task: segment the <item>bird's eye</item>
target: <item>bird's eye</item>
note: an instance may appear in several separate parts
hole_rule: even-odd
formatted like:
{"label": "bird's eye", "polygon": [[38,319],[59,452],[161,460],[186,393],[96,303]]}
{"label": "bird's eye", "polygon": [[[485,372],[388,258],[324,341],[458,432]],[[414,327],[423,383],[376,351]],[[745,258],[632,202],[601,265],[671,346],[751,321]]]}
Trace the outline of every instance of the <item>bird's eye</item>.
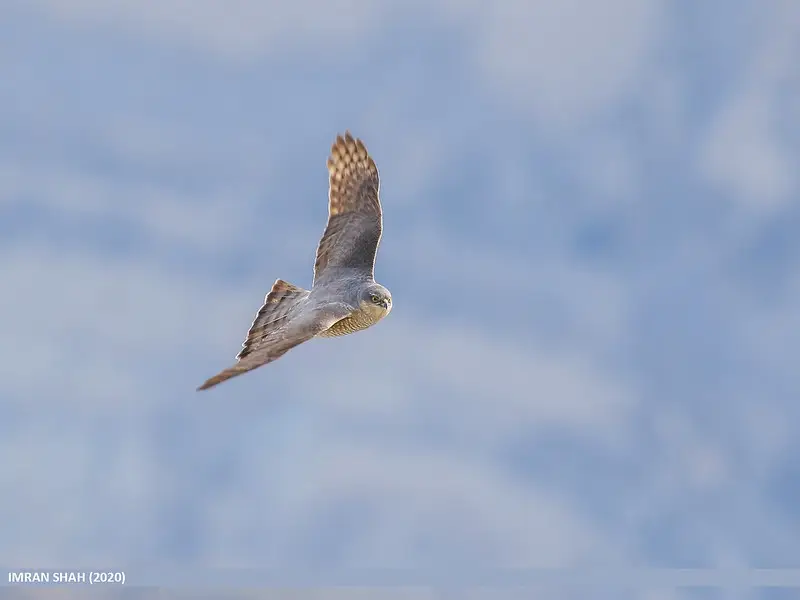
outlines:
{"label": "bird's eye", "polygon": [[374,303],[379,304],[381,301],[380,297],[376,294],[371,294],[371,301]]}

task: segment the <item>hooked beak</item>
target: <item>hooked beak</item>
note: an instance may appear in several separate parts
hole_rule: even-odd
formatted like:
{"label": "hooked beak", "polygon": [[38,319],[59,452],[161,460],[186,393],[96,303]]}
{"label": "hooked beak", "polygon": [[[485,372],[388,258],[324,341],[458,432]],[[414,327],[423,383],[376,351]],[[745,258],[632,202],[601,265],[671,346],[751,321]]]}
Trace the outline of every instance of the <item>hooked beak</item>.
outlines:
{"label": "hooked beak", "polygon": [[388,311],[390,308],[391,304],[389,300],[387,299],[383,299],[382,304],[383,307]]}

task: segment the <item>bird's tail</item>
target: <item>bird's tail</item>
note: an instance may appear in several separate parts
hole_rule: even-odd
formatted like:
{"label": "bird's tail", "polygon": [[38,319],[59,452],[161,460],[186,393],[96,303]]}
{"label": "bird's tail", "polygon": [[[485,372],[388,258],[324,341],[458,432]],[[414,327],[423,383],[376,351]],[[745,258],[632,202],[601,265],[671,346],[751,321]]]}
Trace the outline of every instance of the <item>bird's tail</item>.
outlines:
{"label": "bird's tail", "polygon": [[264,303],[257,313],[244,341],[242,349],[236,357],[239,361],[244,358],[259,346],[262,341],[273,331],[282,326],[292,308],[296,306],[298,302],[308,296],[309,291],[277,278],[266,298]]}
{"label": "bird's tail", "polygon": [[202,384],[197,390],[208,389],[226,380],[251,370],[261,365],[263,361],[251,364],[252,361],[243,360],[260,347],[275,333],[283,326],[292,309],[304,300],[309,295],[309,291],[279,279],[274,283],[270,292],[266,295],[264,303],[257,313],[242,345],[242,349],[237,356],[237,364],[219,373]]}

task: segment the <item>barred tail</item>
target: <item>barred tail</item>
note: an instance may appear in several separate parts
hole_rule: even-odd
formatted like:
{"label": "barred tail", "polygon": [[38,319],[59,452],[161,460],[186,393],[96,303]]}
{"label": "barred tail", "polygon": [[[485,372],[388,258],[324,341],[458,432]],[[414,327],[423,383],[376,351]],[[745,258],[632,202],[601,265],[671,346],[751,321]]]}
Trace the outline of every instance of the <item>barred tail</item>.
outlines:
{"label": "barred tail", "polygon": [[310,292],[278,278],[273,285],[271,291],[267,294],[264,303],[257,313],[244,341],[242,349],[237,356],[237,360],[243,359],[253,351],[274,331],[282,326],[292,308],[296,306],[298,302],[308,296]]}

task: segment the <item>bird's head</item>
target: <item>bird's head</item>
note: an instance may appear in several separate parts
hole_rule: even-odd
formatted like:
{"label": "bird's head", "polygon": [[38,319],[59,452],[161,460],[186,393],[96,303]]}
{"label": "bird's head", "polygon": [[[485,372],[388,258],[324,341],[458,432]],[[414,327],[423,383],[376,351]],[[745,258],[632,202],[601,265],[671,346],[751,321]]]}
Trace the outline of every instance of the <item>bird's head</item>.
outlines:
{"label": "bird's head", "polygon": [[380,317],[386,316],[391,310],[392,306],[392,299],[391,294],[387,288],[377,283],[373,283],[366,287],[362,293],[361,302],[363,309],[373,313],[379,313]]}

